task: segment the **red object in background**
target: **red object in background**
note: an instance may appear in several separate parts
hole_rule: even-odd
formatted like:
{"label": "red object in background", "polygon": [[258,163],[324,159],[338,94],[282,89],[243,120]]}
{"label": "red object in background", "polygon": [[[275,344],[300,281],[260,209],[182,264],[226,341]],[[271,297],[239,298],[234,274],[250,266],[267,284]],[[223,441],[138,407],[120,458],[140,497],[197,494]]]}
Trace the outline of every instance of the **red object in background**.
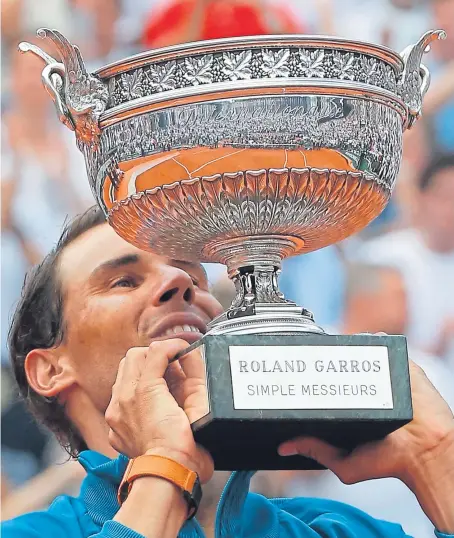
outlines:
{"label": "red object in background", "polygon": [[[249,1],[216,0],[209,3],[203,10],[196,36],[191,35],[191,40],[203,40],[230,37],[278,33],[302,33],[301,25],[293,19],[291,11],[281,6],[266,6],[266,13],[259,9],[257,0]],[[149,20],[145,25],[143,37],[143,44],[148,48],[154,48],[187,41],[188,32],[195,32],[189,28],[193,21],[197,0],[175,0],[169,5],[153,11]]]}

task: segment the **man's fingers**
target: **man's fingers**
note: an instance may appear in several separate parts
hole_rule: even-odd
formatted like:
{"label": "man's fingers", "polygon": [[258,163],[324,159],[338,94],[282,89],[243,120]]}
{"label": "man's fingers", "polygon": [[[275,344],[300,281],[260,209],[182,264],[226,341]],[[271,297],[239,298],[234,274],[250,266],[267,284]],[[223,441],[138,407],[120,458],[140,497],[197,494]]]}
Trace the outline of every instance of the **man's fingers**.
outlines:
{"label": "man's fingers", "polygon": [[199,349],[195,349],[180,359],[180,363],[181,367],[187,378],[192,379],[198,379],[205,380],[205,365],[203,360]]}
{"label": "man's fingers", "polygon": [[146,360],[148,349],[147,347],[135,347],[128,350],[124,359],[123,373],[124,377],[131,379],[139,379],[144,368]]}
{"label": "man's fingers", "polygon": [[184,384],[186,377],[178,361],[170,363],[165,373],[164,378],[171,393],[177,402],[180,407],[183,407],[184,401]]}
{"label": "man's fingers", "polygon": [[118,390],[118,388],[121,384],[121,381],[123,376],[123,372],[125,360],[125,358],[124,358],[120,361],[117,372],[116,379],[112,388],[113,392]]}
{"label": "man's fingers", "polygon": [[133,399],[135,394],[135,389],[139,381],[145,360],[147,348],[131,348],[127,353],[125,357],[120,361],[118,369],[116,381],[112,389],[112,395],[115,405],[121,404],[129,401]]}
{"label": "man's fingers", "polygon": [[163,378],[166,371],[169,365],[169,361],[179,352],[189,346],[187,342],[181,339],[174,339],[170,340],[152,342],[149,346],[146,361],[144,368],[144,373],[148,379],[152,379]]}
{"label": "man's fingers", "polygon": [[337,448],[321,440],[314,438],[302,438],[304,437],[286,442],[279,446],[278,451],[281,456],[300,455],[305,456],[315,460],[319,463],[332,471],[343,482],[347,484],[351,484],[370,479],[386,477],[386,470],[389,466],[389,462],[386,458],[386,449],[382,443],[387,441],[381,441],[371,442],[361,446],[349,453],[342,449]]}
{"label": "man's fingers", "polygon": [[334,467],[337,467],[344,456],[344,451],[316,438],[306,437],[301,437],[281,444],[278,449],[278,453],[282,456],[299,455],[305,456],[315,460],[322,465],[335,471]]}
{"label": "man's fingers", "polygon": [[214,463],[209,452],[205,448],[200,445],[197,445],[197,449],[200,455],[199,460],[200,466],[198,470],[199,477],[202,484],[204,484],[209,481],[213,474],[214,470]]}

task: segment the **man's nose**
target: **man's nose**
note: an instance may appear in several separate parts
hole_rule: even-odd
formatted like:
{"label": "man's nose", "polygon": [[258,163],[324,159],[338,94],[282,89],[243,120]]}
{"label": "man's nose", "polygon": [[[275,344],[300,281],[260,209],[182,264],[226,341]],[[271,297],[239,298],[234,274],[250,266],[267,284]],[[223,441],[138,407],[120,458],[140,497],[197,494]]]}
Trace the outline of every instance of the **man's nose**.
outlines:
{"label": "man's nose", "polygon": [[170,301],[179,301],[190,304],[194,301],[194,296],[195,292],[193,282],[190,276],[186,272],[181,269],[173,267],[166,267],[162,274],[162,282],[153,295],[153,303],[157,306],[161,305]]}

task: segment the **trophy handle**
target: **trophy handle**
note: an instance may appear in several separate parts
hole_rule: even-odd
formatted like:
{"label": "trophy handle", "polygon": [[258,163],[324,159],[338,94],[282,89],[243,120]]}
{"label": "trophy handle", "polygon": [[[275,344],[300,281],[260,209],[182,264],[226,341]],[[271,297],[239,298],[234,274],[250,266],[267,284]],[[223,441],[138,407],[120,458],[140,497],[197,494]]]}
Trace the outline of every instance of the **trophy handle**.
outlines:
{"label": "trophy handle", "polygon": [[94,149],[98,147],[100,131],[99,120],[107,105],[109,95],[107,85],[99,78],[88,73],[86,69],[79,48],[71,44],[62,34],[55,30],[39,29],[37,35],[44,39],[49,39],[55,46],[60,56],[61,62],[59,62],[35,45],[25,42],[19,43],[19,50],[24,53],[31,52],[45,61],[47,65],[43,68],[42,77],[42,82],[55,104],[60,121],[75,132],[78,142]]}
{"label": "trophy handle", "polygon": [[411,45],[402,51],[401,56],[404,62],[404,69],[398,87],[398,92],[407,106],[409,114],[408,128],[411,128],[414,123],[422,115],[422,104],[423,98],[430,86],[430,73],[426,66],[421,62],[424,53],[430,51],[430,43],[438,39],[446,39],[446,32],[442,30],[433,30],[425,33],[416,44]]}

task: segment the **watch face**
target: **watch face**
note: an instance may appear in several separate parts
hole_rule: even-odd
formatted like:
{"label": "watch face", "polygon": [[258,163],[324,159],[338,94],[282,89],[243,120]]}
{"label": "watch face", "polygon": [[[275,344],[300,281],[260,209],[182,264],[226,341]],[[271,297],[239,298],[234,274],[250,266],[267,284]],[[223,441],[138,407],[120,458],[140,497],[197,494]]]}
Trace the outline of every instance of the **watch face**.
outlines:
{"label": "watch face", "polygon": [[198,475],[193,487],[192,492],[185,490],[183,491],[183,495],[185,499],[189,506],[188,519],[192,519],[196,514],[202,498],[202,490],[200,482]]}
{"label": "watch face", "polygon": [[118,493],[118,501],[120,505],[121,506],[126,499],[128,495],[129,491],[129,483],[125,481],[123,481],[119,488]]}
{"label": "watch face", "polygon": [[128,463],[117,493],[117,499],[120,506],[121,506],[128,496],[131,484],[128,481],[129,476],[132,465],[134,460],[131,459]]}

